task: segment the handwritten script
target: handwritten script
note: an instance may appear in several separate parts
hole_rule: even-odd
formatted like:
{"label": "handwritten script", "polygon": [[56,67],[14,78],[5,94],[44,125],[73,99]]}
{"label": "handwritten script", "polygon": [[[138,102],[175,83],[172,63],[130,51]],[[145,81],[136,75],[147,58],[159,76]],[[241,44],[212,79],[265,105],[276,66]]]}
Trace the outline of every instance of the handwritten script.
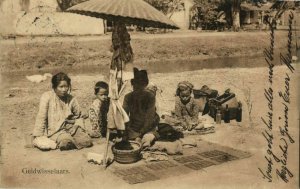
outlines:
{"label": "handwritten script", "polygon": [[265,179],[269,182],[273,182],[273,175],[274,169],[277,176],[285,182],[289,182],[289,179],[293,177],[293,173],[288,167],[288,152],[289,144],[293,144],[295,142],[293,138],[289,132],[289,119],[290,93],[290,85],[291,79],[290,74],[292,74],[295,70],[291,63],[292,61],[292,25],[294,17],[293,12],[289,12],[289,28],[288,32],[287,53],[280,53],[280,63],[286,65],[287,70],[284,76],[284,89],[278,91],[278,96],[280,99],[282,106],[282,116],[277,117],[283,123],[279,127],[280,132],[279,143],[280,154],[275,155],[274,151],[277,148],[273,145],[276,137],[273,135],[274,119],[274,114],[273,101],[276,93],[273,89],[273,80],[274,58],[274,42],[275,38],[274,33],[274,27],[270,24],[271,31],[270,34],[270,46],[264,50],[265,59],[268,66],[268,87],[264,89],[264,95],[267,101],[267,105],[268,109],[266,116],[262,117],[261,118],[265,128],[262,134],[265,139],[267,143],[267,148],[265,158],[266,162],[266,166],[263,168],[258,168],[259,172],[262,174],[262,178]]}

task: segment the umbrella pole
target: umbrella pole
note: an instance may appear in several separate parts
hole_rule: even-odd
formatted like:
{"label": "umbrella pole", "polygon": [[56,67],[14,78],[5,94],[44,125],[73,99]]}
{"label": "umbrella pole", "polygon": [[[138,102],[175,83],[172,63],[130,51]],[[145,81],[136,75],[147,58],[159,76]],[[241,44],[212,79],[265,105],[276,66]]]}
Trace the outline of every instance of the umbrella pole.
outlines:
{"label": "umbrella pole", "polygon": [[[107,167],[108,162],[107,161],[108,150],[109,144],[110,133],[110,129],[108,128],[107,127],[106,134],[106,145],[104,155],[103,165],[105,170]],[[121,77],[120,86],[122,86],[122,65],[121,68]],[[117,71],[116,77],[118,76],[118,72]],[[118,91],[120,91],[119,85],[118,87],[119,88]],[[116,79],[118,82],[117,78]]]}
{"label": "umbrella pole", "polygon": [[[104,157],[103,162],[104,169],[108,168],[107,167],[107,158],[109,143],[110,131],[108,127],[107,126],[106,133],[106,145],[104,154],[103,159]],[[109,75],[109,81],[110,79],[109,83],[111,83],[111,75]],[[115,29],[115,24],[113,21],[113,30]],[[112,33],[112,39],[113,37],[113,32]],[[110,67],[111,70],[113,68],[111,67]],[[113,50],[114,52],[114,47]],[[112,62],[111,65],[112,66]],[[112,108],[111,106],[110,108]],[[112,45],[113,47],[113,44]],[[111,86],[110,87],[111,89]]]}
{"label": "umbrella pole", "polygon": [[121,75],[120,82],[120,86],[118,90],[119,93],[121,89],[123,84],[123,61],[121,61],[121,71],[120,69]]}
{"label": "umbrella pole", "polygon": [[[107,157],[109,144],[110,130],[107,126],[106,135],[106,145],[104,154],[103,165],[105,170],[107,167],[108,162],[107,161]],[[119,90],[118,78],[117,80],[118,76],[118,72],[117,70],[116,76],[117,86],[118,90],[117,88],[118,92],[120,89]],[[115,28],[115,24],[113,21],[113,28],[114,26],[113,31]],[[110,84],[111,82],[111,76],[109,77],[110,79]],[[122,66],[121,69],[122,71]]]}
{"label": "umbrella pole", "polygon": [[107,157],[109,144],[110,130],[111,129],[107,128],[106,135],[106,146],[105,150],[103,164],[105,170],[107,167],[108,162],[107,161]]}

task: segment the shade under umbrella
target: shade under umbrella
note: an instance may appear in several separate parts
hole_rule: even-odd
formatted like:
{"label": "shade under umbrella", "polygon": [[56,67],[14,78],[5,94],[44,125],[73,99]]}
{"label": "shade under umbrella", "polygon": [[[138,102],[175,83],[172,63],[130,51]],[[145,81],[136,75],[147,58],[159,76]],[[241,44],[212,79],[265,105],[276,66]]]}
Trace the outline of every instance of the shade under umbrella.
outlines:
{"label": "shade under umbrella", "polygon": [[81,3],[69,8],[67,11],[70,12],[81,14],[113,21],[117,20],[124,23],[138,25],[148,27],[166,28],[173,29],[178,29],[179,27],[161,12],[156,9],[144,1],[142,0],[90,0],[85,2]]}
{"label": "shade under umbrella", "polygon": [[[122,86],[122,64],[132,62],[133,58],[133,54],[130,43],[130,36],[126,28],[125,24],[133,24],[148,27],[166,28],[173,29],[178,29],[179,27],[165,16],[165,15],[147,3],[142,0],[90,0],[76,5],[66,10],[69,12],[100,18],[113,21],[113,30],[112,39],[113,55],[111,64],[110,81],[110,91],[111,103],[110,114],[112,118],[107,128],[107,134],[106,149],[104,155],[104,164],[106,168],[106,159],[109,141],[109,134],[111,129],[125,130],[125,123],[129,121],[128,116],[122,107],[119,100],[120,96],[120,90]],[[118,80],[118,74],[121,70],[121,76]]]}

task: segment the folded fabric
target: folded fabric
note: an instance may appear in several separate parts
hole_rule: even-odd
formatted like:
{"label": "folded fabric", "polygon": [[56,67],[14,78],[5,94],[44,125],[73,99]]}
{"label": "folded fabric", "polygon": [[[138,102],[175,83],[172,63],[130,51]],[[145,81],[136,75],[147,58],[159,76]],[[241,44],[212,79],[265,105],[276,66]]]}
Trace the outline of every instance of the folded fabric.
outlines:
{"label": "folded fabric", "polygon": [[165,152],[170,155],[181,154],[183,153],[183,149],[181,141],[177,140],[173,142],[169,142],[157,141],[154,143],[154,145],[148,148],[151,151],[158,151]]}
{"label": "folded fabric", "polygon": [[209,128],[215,126],[215,122],[214,119],[207,114],[205,115],[199,115],[198,118],[199,120],[202,124],[204,128]]}
{"label": "folded fabric", "polygon": [[184,135],[203,135],[213,133],[215,133],[215,129],[214,129],[215,127],[213,126],[211,127],[205,128],[198,130],[187,131],[183,131]]}
{"label": "folded fabric", "polygon": [[185,148],[196,147],[197,145],[197,141],[195,139],[187,138],[183,138],[179,140],[182,142],[183,148]]}
{"label": "folded fabric", "polygon": [[34,146],[41,150],[51,150],[51,149],[53,150],[57,148],[57,143],[54,141],[50,139],[46,136],[42,136],[40,137],[36,137],[33,141],[33,146]]}
{"label": "folded fabric", "polygon": [[155,161],[165,161],[169,160],[168,154],[164,152],[154,151],[145,151],[141,152],[143,160],[144,158],[146,162]]}
{"label": "folded fabric", "polygon": [[204,124],[202,123],[198,123],[198,125],[193,129],[198,130],[202,130],[204,128]]}
{"label": "folded fabric", "polygon": [[204,126],[204,128],[210,128],[215,126],[215,123],[207,123],[203,124]]}
{"label": "folded fabric", "polygon": [[197,140],[192,138],[181,138],[180,141],[181,141],[183,146],[186,145],[195,146],[196,148],[197,144]]}

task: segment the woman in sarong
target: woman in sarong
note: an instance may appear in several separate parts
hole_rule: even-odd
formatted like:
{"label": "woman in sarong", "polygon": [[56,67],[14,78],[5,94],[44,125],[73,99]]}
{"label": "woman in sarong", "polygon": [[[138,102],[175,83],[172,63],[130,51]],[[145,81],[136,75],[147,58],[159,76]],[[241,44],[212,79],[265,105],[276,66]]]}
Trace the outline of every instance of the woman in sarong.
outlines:
{"label": "woman in sarong", "polygon": [[36,147],[42,150],[54,149],[58,148],[61,150],[79,149],[92,146],[92,143],[88,135],[77,123],[81,115],[81,111],[78,103],[76,99],[70,94],[71,90],[71,79],[64,73],[58,73],[52,77],[52,90],[47,92],[43,93],[40,101],[39,111],[36,118],[35,127],[33,132],[34,140],[33,142]]}

